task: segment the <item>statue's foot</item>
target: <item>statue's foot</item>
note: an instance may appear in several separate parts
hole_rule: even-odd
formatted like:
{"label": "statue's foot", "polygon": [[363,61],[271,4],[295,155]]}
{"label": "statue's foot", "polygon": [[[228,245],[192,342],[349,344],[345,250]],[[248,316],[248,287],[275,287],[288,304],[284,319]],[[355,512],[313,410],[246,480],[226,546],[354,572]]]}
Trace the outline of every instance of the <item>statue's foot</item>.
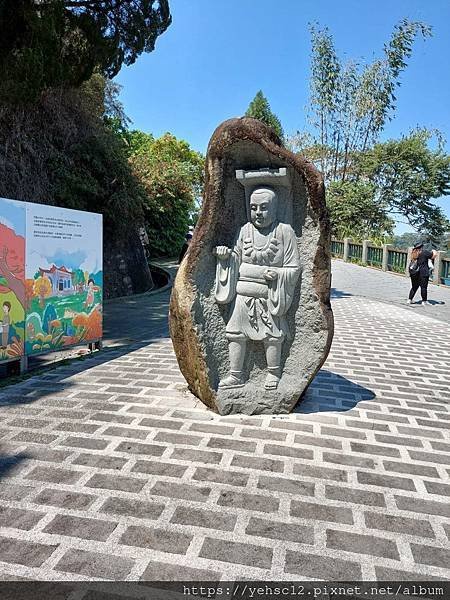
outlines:
{"label": "statue's foot", "polygon": [[268,373],[266,377],[265,383],[264,386],[266,390],[273,390],[277,388],[280,380],[279,376],[273,373]]}
{"label": "statue's foot", "polygon": [[244,384],[244,382],[242,374],[238,373],[234,374],[232,373],[226,377],[222,380],[221,380],[219,384],[219,388],[224,389],[222,388],[227,388],[242,387]]}

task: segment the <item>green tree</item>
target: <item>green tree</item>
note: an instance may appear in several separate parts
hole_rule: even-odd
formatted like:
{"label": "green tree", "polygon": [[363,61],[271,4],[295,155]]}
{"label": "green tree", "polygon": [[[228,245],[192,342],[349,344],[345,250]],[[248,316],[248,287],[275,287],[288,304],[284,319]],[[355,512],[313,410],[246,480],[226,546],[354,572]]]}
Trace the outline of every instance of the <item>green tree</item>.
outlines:
{"label": "green tree", "polygon": [[151,52],[154,48],[157,37],[165,31],[171,22],[168,0],[0,0],[0,76],[2,84],[0,97],[4,100],[33,100],[45,89],[63,86],[77,87],[91,78],[94,72],[100,72],[108,78],[115,77],[123,64],[132,65],[142,52]]}
{"label": "green tree", "polygon": [[392,140],[374,145],[371,149],[355,157],[356,171],[359,180],[370,181],[375,187],[375,202],[384,208],[389,214],[402,216],[416,230],[428,236],[433,240],[438,240],[450,226],[449,222],[440,207],[433,204],[432,200],[450,194],[450,156],[444,152],[443,142],[438,136],[437,147],[430,149],[433,133],[425,129],[418,129],[398,140]]}
{"label": "green tree", "polygon": [[190,148],[189,144],[168,133],[157,139],[150,135],[137,131],[131,131],[124,136],[128,144],[129,160],[134,175],[144,189],[143,205],[146,229],[149,239],[149,249],[151,254],[156,256],[177,254],[183,242],[196,207],[196,201],[201,191],[203,182],[204,156]]}
{"label": "green tree", "polygon": [[331,182],[327,191],[327,204],[330,214],[333,235],[339,238],[350,237],[356,240],[370,239],[375,242],[383,242],[392,235],[395,223],[388,215],[386,206],[376,201],[376,186],[369,182],[346,182]]}
{"label": "green tree", "polygon": [[261,90],[259,90],[252,101],[251,101],[247,110],[245,116],[253,117],[263,122],[274,130],[282,141],[284,138],[284,134],[281,122],[277,116],[272,112],[268,101]]}
{"label": "green tree", "polygon": [[311,27],[312,41],[310,119],[313,130],[312,135],[299,134],[291,139],[291,145],[308,155],[310,147],[315,160],[324,174],[326,183],[333,181],[345,181],[354,175],[354,158],[357,153],[366,151],[377,141],[388,119],[391,119],[395,111],[396,96],[394,92],[400,84],[400,75],[407,65],[407,60],[411,55],[414,42],[419,35],[425,38],[431,35],[431,29],[425,24],[404,19],[395,26],[389,42],[384,45],[383,57],[375,60],[371,63],[361,65],[354,61],[342,62],[337,55],[332,36],[327,28],[320,29],[316,26]]}

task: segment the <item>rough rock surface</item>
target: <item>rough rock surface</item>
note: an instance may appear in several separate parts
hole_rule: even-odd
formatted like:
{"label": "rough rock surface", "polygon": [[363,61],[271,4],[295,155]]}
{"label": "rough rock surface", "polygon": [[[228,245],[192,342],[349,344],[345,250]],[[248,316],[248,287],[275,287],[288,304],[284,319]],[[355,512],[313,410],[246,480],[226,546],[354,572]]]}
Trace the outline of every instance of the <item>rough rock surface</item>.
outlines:
{"label": "rough rock surface", "polygon": [[[275,133],[261,122],[245,117],[226,121],[216,129],[209,144],[206,161],[206,177],[203,208],[188,252],[179,269],[172,292],[170,307],[170,331],[180,368],[188,383],[189,389],[209,407],[222,414],[288,413],[292,410],[328,355],[333,333],[333,318],[329,300],[330,284],[330,234],[322,176],[310,162],[282,147]],[[229,371],[228,343],[224,329],[230,314],[231,306],[217,305],[214,295],[216,260],[212,250],[219,245],[232,247],[236,234],[247,220],[245,190],[236,178],[236,170],[276,169],[287,166],[291,181],[289,220],[297,238],[302,270],[287,319],[294,336],[283,344],[281,380],[276,390],[265,390],[266,362],[262,342],[249,342],[245,368],[249,380],[243,387],[222,389],[217,386]]]}

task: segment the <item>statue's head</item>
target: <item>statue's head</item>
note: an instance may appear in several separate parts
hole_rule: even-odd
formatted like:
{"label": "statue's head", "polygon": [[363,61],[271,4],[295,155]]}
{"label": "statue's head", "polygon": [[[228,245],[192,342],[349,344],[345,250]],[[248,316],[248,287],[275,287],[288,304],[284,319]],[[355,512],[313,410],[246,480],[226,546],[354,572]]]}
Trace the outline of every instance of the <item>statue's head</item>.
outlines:
{"label": "statue's head", "polygon": [[258,187],[251,193],[250,200],[250,219],[254,226],[260,229],[268,228],[276,219],[278,198],[276,192],[272,189],[268,187]]}

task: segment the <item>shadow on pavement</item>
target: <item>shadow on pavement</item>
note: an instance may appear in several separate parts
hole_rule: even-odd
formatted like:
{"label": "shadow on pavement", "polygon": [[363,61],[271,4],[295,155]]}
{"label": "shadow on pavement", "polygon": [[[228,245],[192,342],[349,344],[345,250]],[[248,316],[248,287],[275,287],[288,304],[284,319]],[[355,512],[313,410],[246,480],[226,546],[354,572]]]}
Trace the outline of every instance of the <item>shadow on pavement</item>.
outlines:
{"label": "shadow on pavement", "polygon": [[304,396],[294,410],[295,413],[302,413],[304,414],[322,412],[340,411],[341,412],[348,411],[355,407],[359,402],[371,400],[375,398],[375,393],[371,390],[351,381],[342,376],[323,369],[317,375],[309,387]]}
{"label": "shadow on pavement", "polygon": [[354,295],[335,288],[331,288],[330,293],[331,297],[334,298],[340,298],[351,297]]}
{"label": "shadow on pavement", "polygon": [[20,453],[15,455],[0,455],[0,481],[5,477],[18,466],[21,462],[31,457],[24,453]]}

